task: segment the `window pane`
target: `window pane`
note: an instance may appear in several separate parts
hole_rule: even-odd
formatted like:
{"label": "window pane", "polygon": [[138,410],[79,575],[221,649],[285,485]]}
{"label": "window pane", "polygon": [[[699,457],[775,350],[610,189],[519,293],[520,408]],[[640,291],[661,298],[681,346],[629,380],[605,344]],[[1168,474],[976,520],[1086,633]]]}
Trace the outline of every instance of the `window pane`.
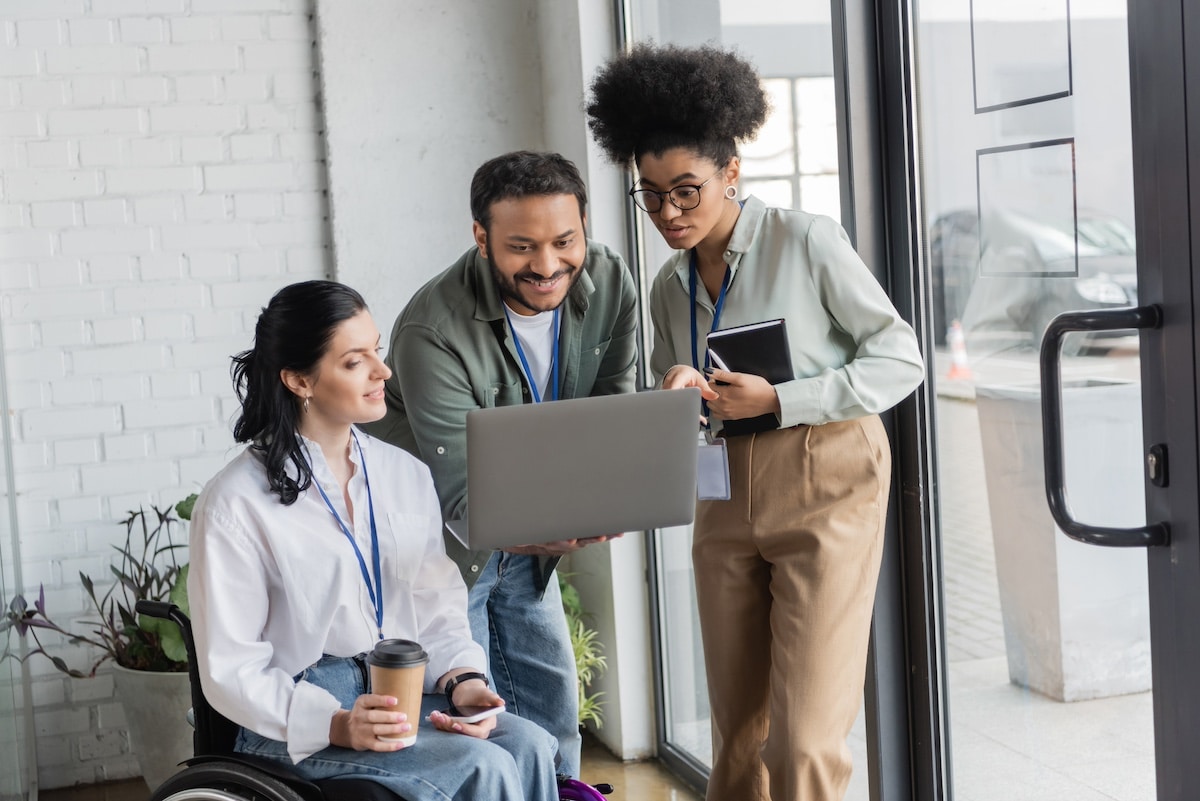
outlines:
{"label": "window pane", "polygon": [[764,180],[742,179],[741,184],[741,196],[752,195],[757,197],[769,206],[775,206],[789,208],[793,207],[793,187],[790,180]]}
{"label": "window pane", "polygon": [[744,144],[741,149],[742,162],[744,171],[754,175],[791,175],[796,171],[794,127],[792,118],[791,99],[791,81],[784,79],[767,79],[762,82],[771,103],[771,114],[755,139]]}

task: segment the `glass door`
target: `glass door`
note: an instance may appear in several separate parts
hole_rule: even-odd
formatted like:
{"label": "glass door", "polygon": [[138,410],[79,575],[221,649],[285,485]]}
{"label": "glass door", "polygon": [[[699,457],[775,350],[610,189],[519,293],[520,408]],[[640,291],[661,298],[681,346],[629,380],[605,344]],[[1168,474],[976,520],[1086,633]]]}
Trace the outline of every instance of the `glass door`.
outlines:
{"label": "glass door", "polygon": [[[911,15],[894,29],[911,48],[916,225],[931,347],[935,507],[930,551],[940,556],[939,583],[921,598],[937,609],[941,636],[927,663],[929,709],[915,709],[919,749],[917,797],[1017,801],[1141,801],[1200,798],[1191,748],[1200,715],[1194,683],[1200,664],[1194,621],[1200,612],[1200,561],[1196,555],[1196,373],[1190,225],[1188,209],[1184,3],[1142,4],[1056,0],[912,0]],[[1063,447],[1067,499],[1076,520],[1111,528],[1169,520],[1172,542],[1152,548],[1100,548],[1065,537],[1049,513],[1044,484],[1039,350],[1047,323],[1062,311],[1111,309],[1152,303],[1164,307],[1163,330],[1071,333],[1062,344]],[[1168,453],[1178,472],[1147,476],[1149,447]]]}
{"label": "glass door", "polygon": [[[1151,662],[1145,550],[1094,548],[1059,533],[1046,503],[1043,477],[1038,352],[1047,323],[1059,312],[1138,304],[1126,18],[1123,5],[975,0],[970,3],[916,3],[916,58],[925,238],[932,299],[945,635],[953,798],[974,801],[1060,798],[1131,801],[1154,799]],[[1067,338],[1063,362],[1068,492],[1077,518],[1106,525],[1140,525],[1146,516],[1141,474],[1141,385],[1137,335],[1128,331]]]}

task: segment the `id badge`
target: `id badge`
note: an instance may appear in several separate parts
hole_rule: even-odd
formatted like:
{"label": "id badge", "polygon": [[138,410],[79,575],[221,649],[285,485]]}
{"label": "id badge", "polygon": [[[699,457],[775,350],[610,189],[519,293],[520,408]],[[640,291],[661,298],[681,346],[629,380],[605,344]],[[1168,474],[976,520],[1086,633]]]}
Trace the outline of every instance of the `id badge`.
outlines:
{"label": "id badge", "polygon": [[709,441],[706,437],[701,439],[698,445],[697,476],[697,499],[702,500],[729,500],[731,495],[728,459],[725,440],[720,438]]}

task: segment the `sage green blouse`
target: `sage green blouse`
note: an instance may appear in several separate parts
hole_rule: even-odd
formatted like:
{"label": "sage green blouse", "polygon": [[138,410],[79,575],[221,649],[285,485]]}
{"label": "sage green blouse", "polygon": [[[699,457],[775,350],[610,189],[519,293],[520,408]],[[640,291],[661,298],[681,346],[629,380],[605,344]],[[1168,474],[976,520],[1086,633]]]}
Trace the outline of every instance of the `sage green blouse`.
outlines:
{"label": "sage green blouse", "polygon": [[[896,405],[920,384],[926,372],[913,329],[899,315],[884,290],[854,250],[845,231],[831,218],[795,210],[767,207],[753,195],[746,199],[725,254],[731,275],[719,327],[725,328],[785,317],[795,379],[776,386],[782,427],[846,420],[882,412]],[[664,264],[651,286],[650,307],[654,333],[650,368],[657,381],[675,364],[692,365],[688,251],[678,251]],[[712,326],[714,305],[701,284],[695,296],[699,355],[703,360],[705,336]]]}

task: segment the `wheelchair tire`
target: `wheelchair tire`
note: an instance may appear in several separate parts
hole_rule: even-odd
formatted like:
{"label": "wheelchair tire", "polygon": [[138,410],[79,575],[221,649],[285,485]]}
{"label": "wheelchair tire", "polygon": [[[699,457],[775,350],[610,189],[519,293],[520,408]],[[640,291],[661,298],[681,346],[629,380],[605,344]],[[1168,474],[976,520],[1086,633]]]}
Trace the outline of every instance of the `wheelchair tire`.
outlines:
{"label": "wheelchair tire", "polygon": [[306,801],[305,797],[282,782],[266,774],[243,765],[231,762],[212,762],[189,767],[171,777],[161,784],[151,796],[150,801]]}
{"label": "wheelchair tire", "polygon": [[606,801],[604,796],[614,791],[612,786],[607,784],[593,786],[579,780],[559,775],[558,782],[559,801]]}

